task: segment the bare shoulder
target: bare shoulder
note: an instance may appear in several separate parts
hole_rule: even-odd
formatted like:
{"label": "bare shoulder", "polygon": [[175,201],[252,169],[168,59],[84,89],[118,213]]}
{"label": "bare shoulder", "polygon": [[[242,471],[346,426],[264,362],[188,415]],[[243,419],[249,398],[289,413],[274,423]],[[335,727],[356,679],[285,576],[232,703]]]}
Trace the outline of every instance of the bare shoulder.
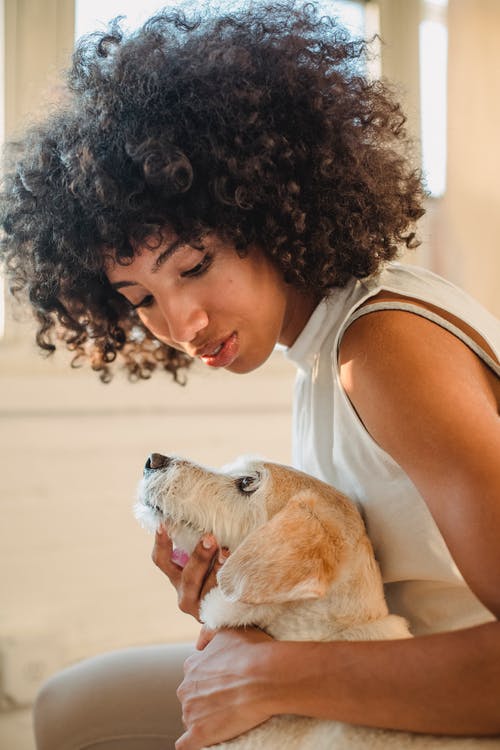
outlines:
{"label": "bare shoulder", "polygon": [[500,616],[500,591],[492,582],[500,577],[500,547],[497,542],[500,532],[500,423],[494,378],[478,357],[455,336],[428,320],[402,311],[379,311],[358,319],[346,331],[340,350],[340,370],[343,387],[367,430],[380,446],[396,460],[410,477],[426,501],[454,557],[469,585],[490,609]]}
{"label": "bare shoulder", "polygon": [[[442,428],[442,421],[448,419],[450,427],[460,428],[455,436],[467,438],[467,426],[464,421],[469,414],[480,415],[498,429],[499,395],[498,380],[482,361],[461,341],[451,333],[425,318],[404,311],[382,310],[358,319],[347,330],[340,346],[340,364],[342,384],[368,430],[376,438],[389,445],[394,440],[396,450],[401,441],[401,431],[407,418],[409,430],[415,421],[425,428],[427,437]],[[393,433],[393,427],[397,427],[397,435]]]}

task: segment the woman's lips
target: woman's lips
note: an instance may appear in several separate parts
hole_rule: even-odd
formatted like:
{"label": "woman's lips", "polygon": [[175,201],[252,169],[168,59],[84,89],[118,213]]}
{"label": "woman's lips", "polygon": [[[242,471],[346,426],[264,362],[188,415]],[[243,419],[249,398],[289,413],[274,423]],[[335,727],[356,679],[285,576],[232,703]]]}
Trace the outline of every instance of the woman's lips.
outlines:
{"label": "woman's lips", "polygon": [[227,367],[235,360],[239,352],[239,345],[237,333],[235,331],[215,349],[213,353],[200,356],[200,359],[206,364],[211,367]]}

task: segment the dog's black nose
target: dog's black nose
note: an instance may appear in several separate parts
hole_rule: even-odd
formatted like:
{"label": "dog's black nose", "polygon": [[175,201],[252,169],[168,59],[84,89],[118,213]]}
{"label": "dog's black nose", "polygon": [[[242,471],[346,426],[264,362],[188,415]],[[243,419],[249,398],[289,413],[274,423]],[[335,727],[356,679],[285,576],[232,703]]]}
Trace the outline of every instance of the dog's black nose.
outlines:
{"label": "dog's black nose", "polygon": [[158,453],[153,453],[148,456],[144,468],[145,472],[162,468],[166,468],[171,461],[172,460],[168,457]]}

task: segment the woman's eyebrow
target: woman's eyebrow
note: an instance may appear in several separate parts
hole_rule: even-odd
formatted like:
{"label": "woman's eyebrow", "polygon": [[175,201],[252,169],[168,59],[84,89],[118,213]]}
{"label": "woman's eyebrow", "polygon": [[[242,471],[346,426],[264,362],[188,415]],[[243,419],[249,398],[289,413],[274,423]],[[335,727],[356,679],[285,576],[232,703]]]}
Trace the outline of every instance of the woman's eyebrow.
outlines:
{"label": "woman's eyebrow", "polygon": [[[155,259],[151,269],[151,273],[156,273],[165,262],[169,258],[178,250],[186,244],[185,240],[178,238],[160,253],[160,255]],[[118,290],[123,288],[137,285],[137,282],[130,280],[124,280],[111,283],[111,289]]]}
{"label": "woman's eyebrow", "polygon": [[127,281],[123,280],[125,281],[121,281],[115,282],[110,284],[112,289],[117,290],[118,290],[125,287],[134,286],[136,285],[136,282],[132,281]]}
{"label": "woman's eyebrow", "polygon": [[159,255],[155,260],[151,269],[151,273],[156,273],[167,260],[178,250],[186,244],[186,241],[180,238],[178,238],[165,249]]}

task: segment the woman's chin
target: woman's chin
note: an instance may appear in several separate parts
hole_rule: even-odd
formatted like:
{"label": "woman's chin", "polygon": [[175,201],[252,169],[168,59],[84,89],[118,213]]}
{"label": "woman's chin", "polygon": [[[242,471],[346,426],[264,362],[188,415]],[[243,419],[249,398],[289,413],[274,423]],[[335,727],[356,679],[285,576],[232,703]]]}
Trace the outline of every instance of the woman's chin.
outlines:
{"label": "woman's chin", "polygon": [[272,353],[272,349],[267,354],[256,357],[239,357],[228,366],[224,368],[226,370],[234,374],[247,374],[261,367],[268,359]]}

